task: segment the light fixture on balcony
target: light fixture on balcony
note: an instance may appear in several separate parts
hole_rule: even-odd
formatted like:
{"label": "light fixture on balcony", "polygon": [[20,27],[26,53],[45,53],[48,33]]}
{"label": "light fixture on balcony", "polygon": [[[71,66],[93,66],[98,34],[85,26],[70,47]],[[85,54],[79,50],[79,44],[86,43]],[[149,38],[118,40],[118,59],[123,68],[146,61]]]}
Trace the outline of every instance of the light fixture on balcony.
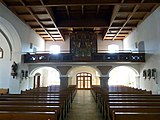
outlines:
{"label": "light fixture on balcony", "polygon": [[3,57],[3,50],[0,46],[0,59],[4,58]]}

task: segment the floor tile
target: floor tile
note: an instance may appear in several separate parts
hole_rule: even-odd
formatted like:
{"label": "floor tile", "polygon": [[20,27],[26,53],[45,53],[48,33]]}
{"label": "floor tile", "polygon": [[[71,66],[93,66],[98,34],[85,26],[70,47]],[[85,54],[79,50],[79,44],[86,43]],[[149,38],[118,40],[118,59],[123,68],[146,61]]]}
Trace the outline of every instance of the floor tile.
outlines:
{"label": "floor tile", "polygon": [[67,116],[66,120],[103,120],[102,114],[101,114],[97,108],[96,104],[90,91],[91,90],[78,90],[76,95],[72,104],[72,106]]}

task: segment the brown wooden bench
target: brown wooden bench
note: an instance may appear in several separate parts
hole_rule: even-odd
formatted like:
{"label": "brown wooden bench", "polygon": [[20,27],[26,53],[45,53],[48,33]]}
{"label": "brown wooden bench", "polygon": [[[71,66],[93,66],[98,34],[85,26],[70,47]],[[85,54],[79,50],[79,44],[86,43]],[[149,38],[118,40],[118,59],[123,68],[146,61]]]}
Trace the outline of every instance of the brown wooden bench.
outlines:
{"label": "brown wooden bench", "polygon": [[108,115],[108,118],[114,119],[113,116],[114,118],[114,113],[117,112],[140,112],[138,113],[145,112],[159,112],[160,110],[160,106],[109,106],[109,111],[107,117]]}
{"label": "brown wooden bench", "polygon": [[[26,113],[30,115],[31,111],[33,114],[43,112],[49,113],[47,112],[56,112],[56,115],[58,118],[52,120],[56,120],[60,118],[63,119],[64,117],[65,114],[66,116],[68,109],[68,107],[73,99],[74,95],[75,97],[76,90],[74,86],[70,86],[70,87],[66,89],[60,88],[59,89],[57,85],[55,89],[53,88],[55,87],[46,87],[35,89],[25,91],[20,95],[17,94],[3,95],[0,96],[0,113],[6,113],[4,114],[0,114],[4,117],[5,116],[7,112],[5,111],[8,111],[8,116],[12,115],[13,114],[9,114],[13,112],[17,115],[26,114]],[[46,119],[44,120],[51,120],[50,118]],[[34,115],[37,116],[38,114]],[[7,119],[2,119],[4,120],[8,119],[6,118]],[[16,118],[14,119],[16,120]],[[17,120],[19,120],[18,118]],[[19,112],[21,113],[18,113]],[[59,117],[60,116],[62,117]]]}
{"label": "brown wooden bench", "polygon": [[[1,96],[0,99],[0,104],[3,105],[19,105],[23,106],[24,104],[29,105],[37,105],[37,106],[41,105],[46,106],[44,105],[53,106],[59,106],[59,109],[60,107],[62,112],[59,112],[63,115],[60,115],[64,117],[67,113],[67,109],[65,105],[65,101],[66,103],[65,99],[57,97],[56,98],[52,97],[50,98],[49,96],[49,98],[42,96],[39,98],[38,96],[34,97],[25,98],[24,96],[19,98],[20,97],[16,98],[15,96],[10,98],[10,95],[6,96]],[[18,95],[16,96],[20,96],[22,95]],[[13,96],[12,94],[11,96]]]}
{"label": "brown wooden bench", "polygon": [[63,113],[61,110],[60,106],[39,106],[33,105],[35,106],[31,105],[33,106],[27,105],[0,105],[0,112],[3,111],[17,111],[32,112],[56,112],[57,116],[57,120],[61,120],[60,119],[62,120],[64,118]]}
{"label": "brown wooden bench", "polygon": [[[140,110],[141,106],[143,108],[144,106],[153,107],[157,106],[160,107],[160,100],[158,99],[136,99],[132,98],[126,99],[120,98],[122,99],[117,99],[109,100],[106,104],[107,108],[104,108],[104,115],[107,114],[111,113],[110,112],[110,108],[114,106],[116,107],[117,106],[124,106],[120,108],[126,108],[126,112],[128,110],[127,107],[130,106],[138,106],[139,109],[137,110],[143,111],[143,109]],[[154,108],[153,111],[151,112],[154,112]],[[130,109],[132,108],[128,108]],[[132,109],[134,110],[136,109]],[[129,110],[131,111],[133,110],[131,110]],[[159,110],[160,112],[160,109]]]}
{"label": "brown wooden bench", "polygon": [[72,102],[74,97],[73,96],[71,92],[64,91],[63,93],[63,91],[59,92],[55,92],[41,91],[42,92],[36,91],[31,91],[29,92],[25,92],[21,94],[24,95],[38,96],[36,97],[41,96],[45,96],[49,97],[52,96],[60,94],[58,95],[65,97],[66,97],[66,98],[68,102],[67,101],[68,105],[69,108]]}
{"label": "brown wooden bench", "polygon": [[57,120],[56,112],[31,112],[17,111],[0,111],[0,120]]}
{"label": "brown wooden bench", "polygon": [[[68,109],[68,106],[66,102],[68,102],[64,100],[66,99],[54,98],[41,98],[37,97],[29,98],[5,98],[7,97],[3,98],[0,97],[0,104],[14,104],[18,105],[18,104],[22,103],[23,106],[23,102],[28,105],[32,104],[32,102],[37,103],[35,102],[39,103],[41,102],[45,103],[49,103],[48,102],[53,104],[54,102],[54,105],[57,105],[55,106],[59,105],[61,109],[62,112],[63,110],[63,114],[66,115],[68,111],[69,107]],[[12,103],[13,102],[15,103]]]}
{"label": "brown wooden bench", "polygon": [[58,94],[62,97],[65,97],[66,99],[66,104],[67,112],[68,110],[71,106],[71,104],[76,93],[76,87],[75,85],[71,85],[67,88],[61,88],[60,86],[56,86],[56,88],[56,89],[54,88],[55,86],[45,87],[29,90],[25,91],[22,91],[22,95],[26,95],[37,96],[37,97],[41,96],[45,96],[50,97],[55,95],[59,95]]}
{"label": "brown wooden bench", "polygon": [[[123,112],[128,114],[130,112],[135,113],[139,115],[141,119],[143,119],[143,115],[144,113],[148,113],[152,116],[157,113],[159,113],[160,115],[160,96],[158,95],[152,95],[150,91],[143,90],[131,88],[123,86],[114,86],[111,88],[98,88],[96,85],[96,87],[92,89],[92,93],[95,98],[96,98],[98,106],[104,115],[105,117],[107,113],[107,116],[111,116],[112,119],[115,120],[131,120],[125,117],[121,119],[119,116],[127,116],[125,115],[127,114],[120,115],[118,114],[119,115],[118,118],[113,116],[117,116],[117,113]],[[137,120],[136,117],[134,120]],[[138,120],[140,120],[139,117]],[[147,119],[145,120],[150,120],[148,119]],[[120,107],[117,106],[122,106]],[[132,120],[134,119],[130,119]]]}
{"label": "brown wooden bench", "polygon": [[160,117],[160,112],[156,112],[158,113],[154,112],[153,113],[151,112],[114,112],[113,116],[113,120],[158,120]]}
{"label": "brown wooden bench", "polygon": [[[152,95],[147,95],[147,98],[146,95],[137,96],[127,95],[128,97],[119,96],[115,97],[117,96],[111,97],[109,96],[108,100],[107,97],[104,106],[107,105],[109,107],[111,107],[112,105],[112,108],[114,103],[116,107],[117,106],[119,105],[121,106],[123,105],[126,109],[126,104],[129,105],[130,103],[133,107],[134,103],[137,105],[139,105],[139,107],[143,106],[147,106],[150,107],[148,106],[156,107],[154,106],[159,106],[160,100],[160,96],[157,95],[153,97]],[[107,109],[106,111],[108,111]]]}
{"label": "brown wooden bench", "polygon": [[9,89],[1,88],[0,89],[0,95],[7,94],[9,93]]}

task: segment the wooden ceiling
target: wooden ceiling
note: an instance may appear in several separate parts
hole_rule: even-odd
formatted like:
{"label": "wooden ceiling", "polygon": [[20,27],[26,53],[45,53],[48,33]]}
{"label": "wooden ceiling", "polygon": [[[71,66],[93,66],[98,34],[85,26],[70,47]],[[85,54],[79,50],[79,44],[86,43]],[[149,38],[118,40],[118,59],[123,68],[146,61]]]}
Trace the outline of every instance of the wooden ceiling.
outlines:
{"label": "wooden ceiling", "polygon": [[64,41],[64,35],[80,31],[88,31],[103,35],[103,40],[122,40],[135,28],[149,15],[160,5],[160,0],[87,0],[30,0],[0,0],[0,2],[4,4],[7,7],[14,13],[23,21],[27,24],[45,40],[47,41],[51,40],[56,41]]}

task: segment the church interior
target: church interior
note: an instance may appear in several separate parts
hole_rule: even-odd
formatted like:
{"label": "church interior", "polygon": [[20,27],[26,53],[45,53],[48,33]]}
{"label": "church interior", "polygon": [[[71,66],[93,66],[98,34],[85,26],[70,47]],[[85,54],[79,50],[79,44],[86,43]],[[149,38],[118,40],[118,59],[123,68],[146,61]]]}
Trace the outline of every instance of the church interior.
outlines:
{"label": "church interior", "polygon": [[160,54],[160,0],[94,0],[90,1],[82,0],[77,1],[73,0],[61,0],[57,1],[51,0],[0,0],[0,120],[6,120],[10,119],[15,120],[35,120],[39,119],[44,120],[124,120],[138,120],[142,119],[151,120],[156,120],[160,115],[160,68],[159,64]]}

